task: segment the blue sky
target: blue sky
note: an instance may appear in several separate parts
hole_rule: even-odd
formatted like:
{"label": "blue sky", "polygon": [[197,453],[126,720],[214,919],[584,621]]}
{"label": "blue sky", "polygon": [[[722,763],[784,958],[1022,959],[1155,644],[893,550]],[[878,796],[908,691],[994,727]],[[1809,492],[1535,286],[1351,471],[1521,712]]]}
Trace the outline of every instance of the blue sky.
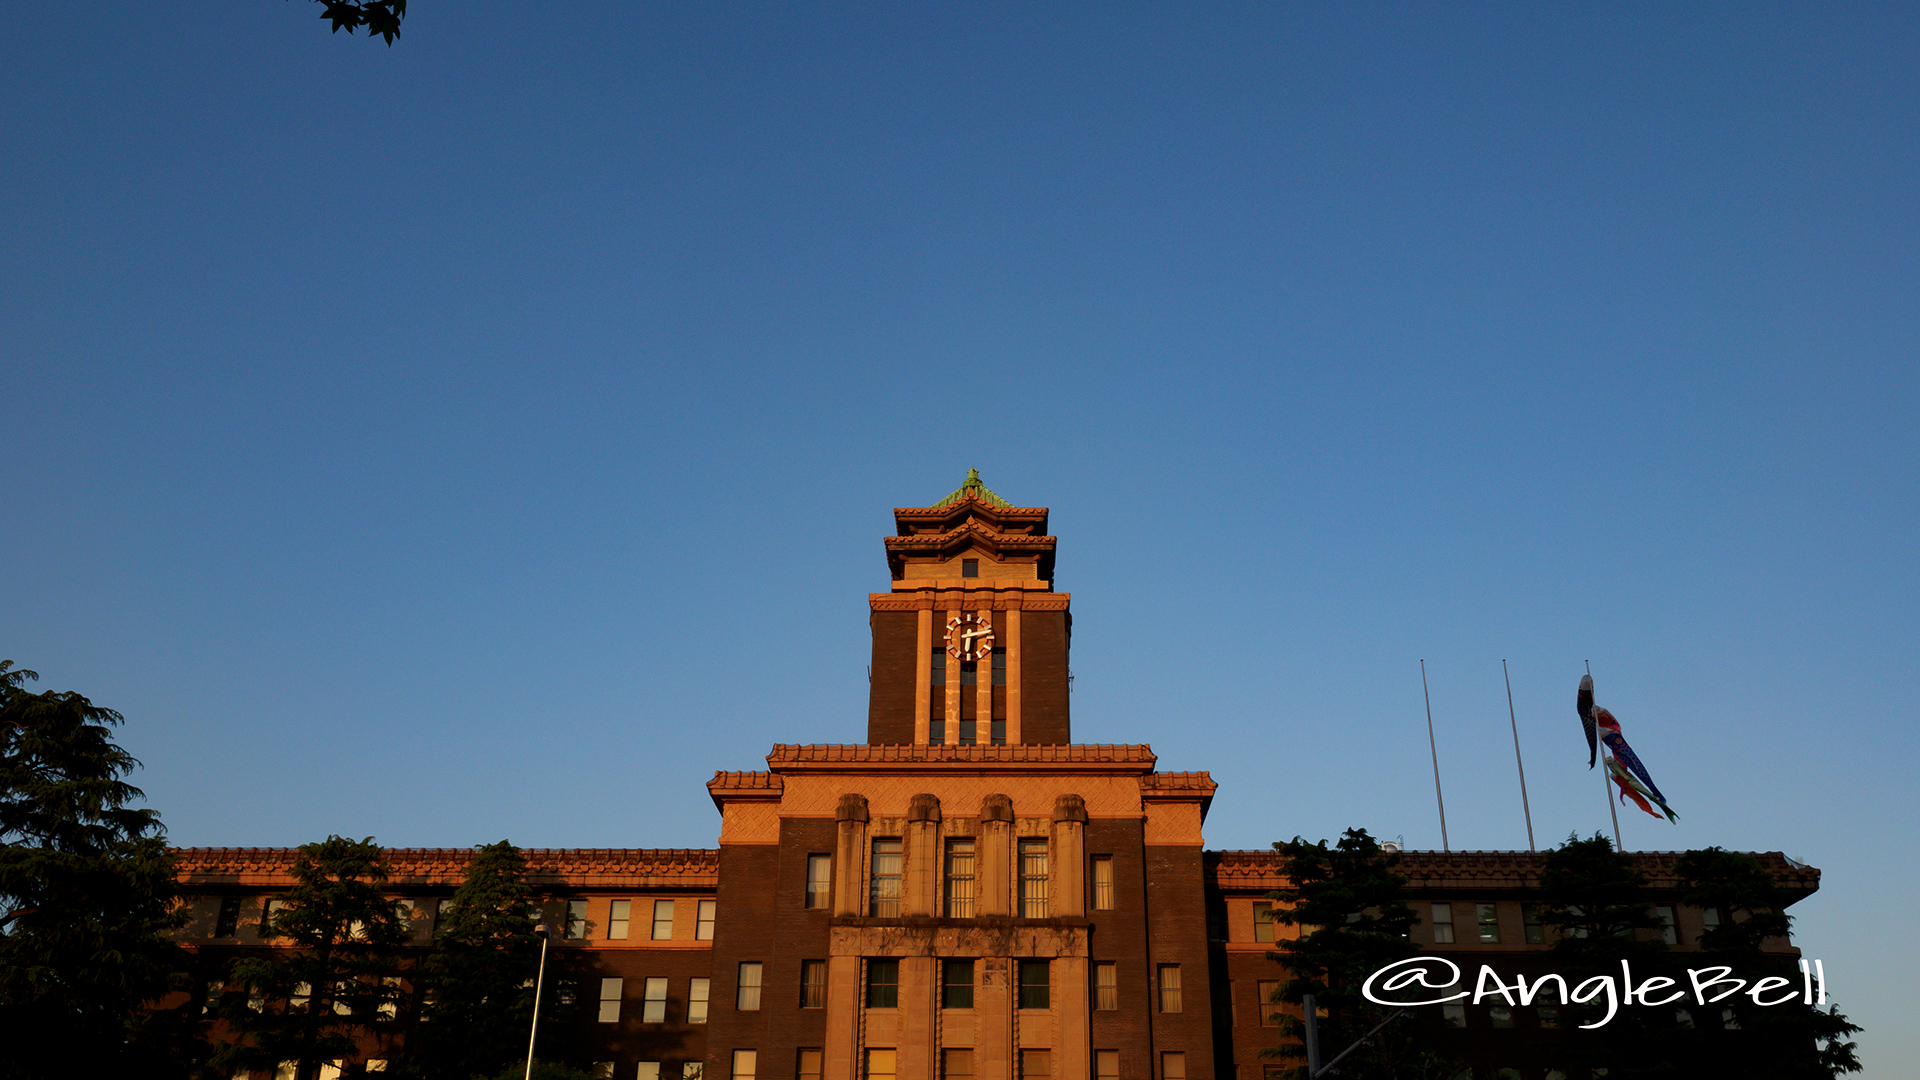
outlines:
{"label": "blue sky", "polygon": [[864,738],[865,592],[884,589],[889,510],[950,492],[971,466],[1014,503],[1052,507],[1061,587],[1075,594],[1075,737],[1152,744],[1166,769],[1209,769],[1220,783],[1208,843],[1243,848],[1357,826],[1438,847],[1418,662],[1426,660],[1454,848],[1525,847],[1500,661],[1508,660],[1539,843],[1611,827],[1570,704],[1583,664],[1679,813],[1677,827],[1622,810],[1628,848],[1781,850],[1823,868],[1823,889],[1797,908],[1799,944],[1823,961],[1874,1076],[1920,1071],[1920,1037],[1904,1019],[1920,954],[1899,918],[1920,887],[1908,674],[1915,652],[1916,415],[1920,391],[1920,13],[1910,5],[1780,6],[564,5],[530,25],[527,5],[419,1],[394,48],[327,33],[307,4],[258,1],[203,14],[146,5],[28,5],[0,48],[7,167],[0,171],[0,456],[9,484],[0,655],[123,712],[141,783],[180,845],[294,845],[338,832],[402,846],[711,846],[719,824],[701,785],[714,769],[754,769],[771,744]]}

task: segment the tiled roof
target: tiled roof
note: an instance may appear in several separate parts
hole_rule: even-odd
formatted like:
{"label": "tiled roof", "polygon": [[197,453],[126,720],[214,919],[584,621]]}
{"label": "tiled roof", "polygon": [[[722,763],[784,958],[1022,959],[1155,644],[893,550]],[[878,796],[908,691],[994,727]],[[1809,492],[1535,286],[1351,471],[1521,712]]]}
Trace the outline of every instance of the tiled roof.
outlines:
{"label": "tiled roof", "polygon": [[[657,885],[712,886],[718,879],[718,850],[708,849],[522,849],[530,883],[542,885]],[[299,852],[292,848],[175,848],[179,879],[186,884],[288,885]],[[445,849],[384,849],[392,871],[389,883],[397,887],[458,885],[473,854],[470,848]]]}
{"label": "tiled roof", "polygon": [[[1543,852],[1495,851],[1404,851],[1396,869],[1414,889],[1501,888],[1537,888],[1547,855]],[[1206,865],[1224,887],[1275,887],[1264,882],[1280,882],[1283,857],[1277,851],[1233,851],[1206,852]],[[1748,853],[1797,899],[1818,889],[1820,870],[1794,863],[1778,852]],[[1638,868],[1647,876],[1650,887],[1659,891],[1679,887],[1674,867],[1681,852],[1630,852]]]}
{"label": "tiled roof", "polygon": [[956,746],[860,744],[820,744],[800,745],[776,744],[766,759],[770,767],[807,763],[837,763],[860,764],[895,763],[909,764],[934,763],[1099,764],[1144,765],[1150,767],[1157,760],[1148,745],[1064,744],[1028,744],[1008,746]]}
{"label": "tiled roof", "polygon": [[930,506],[935,507],[943,507],[970,497],[975,498],[992,506],[1000,508],[1011,508],[1011,503],[984,487],[977,469],[972,467],[960,488]]}

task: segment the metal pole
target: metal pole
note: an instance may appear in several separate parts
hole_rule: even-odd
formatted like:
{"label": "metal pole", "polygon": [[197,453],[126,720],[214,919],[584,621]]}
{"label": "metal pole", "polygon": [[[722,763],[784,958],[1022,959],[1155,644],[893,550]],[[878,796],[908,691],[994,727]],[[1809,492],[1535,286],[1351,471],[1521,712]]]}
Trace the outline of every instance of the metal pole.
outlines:
{"label": "metal pole", "polygon": [[1437,747],[1431,715],[1430,697],[1427,687],[1427,681],[1424,669],[1424,659],[1420,663],[1423,687],[1423,698],[1426,703],[1426,710],[1436,789],[1436,797],[1443,837],[1443,851],[1450,851],[1444,812],[1444,803],[1441,791],[1441,784],[1437,761]]}
{"label": "metal pole", "polygon": [[1510,710],[1510,724],[1512,728],[1519,776],[1523,799],[1523,811],[1525,815],[1529,840],[1529,852],[1537,852],[1533,831],[1531,825],[1530,812],[1524,775],[1524,768],[1517,733],[1517,725],[1511,692],[1510,677],[1507,672],[1507,661],[1503,659],[1503,677],[1505,681]]}
{"label": "metal pole", "polygon": [[535,928],[542,936],[540,958],[535,987],[535,995],[530,1033],[525,1075],[525,1080],[531,1080],[531,1076],[542,991],[544,979],[544,966],[550,934],[546,926],[540,925]]}
{"label": "metal pole", "polygon": [[[1617,852],[1624,852],[1624,846],[1620,831],[1612,781],[1609,774],[1603,769],[1603,788],[1605,792],[1615,835]],[[1590,660],[1584,662],[1587,673],[1590,677]],[[1604,760],[1610,752],[1603,748],[1601,752]]]}
{"label": "metal pole", "polygon": [[1317,1026],[1317,1010],[1315,994],[1304,994],[1303,999],[1304,1040],[1310,1078],[1320,1072],[1320,1053]]}
{"label": "metal pole", "polygon": [[1383,1021],[1338,1055],[1323,1068],[1317,1072],[1310,1073],[1310,1077],[1317,1077],[1323,1073],[1331,1072],[1338,1063],[1356,1049],[1368,1042],[1372,1037],[1393,1021],[1410,1010],[1402,1008],[1390,1015]]}

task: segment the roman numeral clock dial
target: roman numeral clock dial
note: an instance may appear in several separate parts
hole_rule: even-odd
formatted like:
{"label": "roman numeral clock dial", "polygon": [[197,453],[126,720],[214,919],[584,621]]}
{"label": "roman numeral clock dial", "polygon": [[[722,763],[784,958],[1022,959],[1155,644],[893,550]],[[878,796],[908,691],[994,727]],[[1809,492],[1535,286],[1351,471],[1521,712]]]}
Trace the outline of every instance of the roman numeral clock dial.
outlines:
{"label": "roman numeral clock dial", "polygon": [[991,654],[994,640],[994,630],[990,623],[973,614],[961,615],[949,621],[945,640],[948,651],[953,656],[964,661],[976,661]]}

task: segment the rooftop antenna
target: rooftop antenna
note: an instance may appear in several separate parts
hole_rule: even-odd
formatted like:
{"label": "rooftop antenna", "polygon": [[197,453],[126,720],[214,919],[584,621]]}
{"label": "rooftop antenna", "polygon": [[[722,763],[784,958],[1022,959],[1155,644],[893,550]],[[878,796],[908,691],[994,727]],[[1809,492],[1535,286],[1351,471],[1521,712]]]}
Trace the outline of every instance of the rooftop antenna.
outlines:
{"label": "rooftop antenna", "polygon": [[1524,774],[1524,769],[1517,732],[1517,722],[1511,694],[1510,677],[1507,672],[1507,661],[1503,658],[1503,677],[1505,681],[1510,711],[1510,724],[1512,728],[1521,790],[1523,799],[1523,808],[1528,832],[1530,852],[1537,852],[1531,820]]}
{"label": "rooftop antenna", "polygon": [[[1624,845],[1621,837],[1614,797],[1612,782],[1607,774],[1603,773],[1603,790],[1606,795],[1616,840],[1616,851],[1624,852]],[[1590,678],[1590,660],[1585,661],[1587,672]],[[1608,751],[1602,750],[1603,755]]]}
{"label": "rooftop antenna", "polygon": [[1430,697],[1424,667],[1424,658],[1420,662],[1423,687],[1423,698],[1426,704],[1426,711],[1433,765],[1436,790],[1436,796],[1443,839],[1443,851],[1451,852],[1444,815],[1444,804],[1437,761],[1437,747],[1431,715]]}

